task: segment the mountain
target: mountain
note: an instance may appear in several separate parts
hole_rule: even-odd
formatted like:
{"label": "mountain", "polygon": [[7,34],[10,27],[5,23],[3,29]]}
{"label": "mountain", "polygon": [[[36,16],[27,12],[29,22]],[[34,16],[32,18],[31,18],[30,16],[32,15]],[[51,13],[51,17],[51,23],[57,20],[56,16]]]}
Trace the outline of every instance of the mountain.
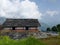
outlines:
{"label": "mountain", "polygon": [[49,25],[43,22],[40,22],[41,26],[41,28],[40,26],[41,31],[46,31],[47,28],[50,27]]}
{"label": "mountain", "polygon": [[3,24],[6,19],[5,17],[0,17],[0,25]]}

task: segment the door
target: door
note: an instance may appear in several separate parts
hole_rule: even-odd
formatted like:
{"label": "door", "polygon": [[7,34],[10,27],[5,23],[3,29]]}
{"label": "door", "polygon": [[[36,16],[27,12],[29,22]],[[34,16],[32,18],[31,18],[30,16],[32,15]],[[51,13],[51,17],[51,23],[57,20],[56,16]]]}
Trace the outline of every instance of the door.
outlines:
{"label": "door", "polygon": [[15,30],[15,27],[12,27],[12,30]]}
{"label": "door", "polygon": [[27,31],[28,29],[29,31],[29,27],[25,27]]}

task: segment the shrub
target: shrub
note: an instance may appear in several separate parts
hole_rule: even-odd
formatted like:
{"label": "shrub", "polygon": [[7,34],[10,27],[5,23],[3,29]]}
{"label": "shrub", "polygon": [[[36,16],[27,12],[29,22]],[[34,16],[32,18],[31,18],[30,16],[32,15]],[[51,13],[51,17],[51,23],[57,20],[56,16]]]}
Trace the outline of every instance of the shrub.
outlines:
{"label": "shrub", "polygon": [[0,39],[0,45],[44,45],[46,44],[42,43],[43,42],[39,40],[32,37],[24,38],[26,39],[15,40],[11,39],[7,36],[1,36]]}

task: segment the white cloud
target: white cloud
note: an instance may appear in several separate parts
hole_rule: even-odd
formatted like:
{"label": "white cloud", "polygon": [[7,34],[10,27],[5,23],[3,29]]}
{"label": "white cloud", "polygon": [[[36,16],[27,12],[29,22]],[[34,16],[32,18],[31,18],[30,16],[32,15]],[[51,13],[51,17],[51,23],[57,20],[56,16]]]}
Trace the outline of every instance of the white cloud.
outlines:
{"label": "white cloud", "polygon": [[46,11],[46,14],[52,16],[60,14],[59,13],[59,11],[55,11],[50,10]]}
{"label": "white cloud", "polygon": [[21,1],[19,0],[10,0],[12,1],[8,0],[0,0],[1,4],[0,2],[0,8],[1,6],[0,11],[0,16],[3,16],[9,18],[35,18],[40,19],[42,15],[38,10],[38,7],[35,2],[32,2],[28,0]]}

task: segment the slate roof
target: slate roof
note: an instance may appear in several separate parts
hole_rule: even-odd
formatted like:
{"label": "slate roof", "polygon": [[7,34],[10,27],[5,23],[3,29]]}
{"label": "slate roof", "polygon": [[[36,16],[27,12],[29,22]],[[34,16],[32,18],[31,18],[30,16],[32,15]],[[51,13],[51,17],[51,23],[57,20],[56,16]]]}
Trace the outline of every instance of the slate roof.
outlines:
{"label": "slate roof", "polygon": [[28,26],[31,27],[29,26],[34,27],[40,26],[40,22],[39,24],[38,19],[6,19],[6,20],[3,24],[4,27],[23,27]]}

